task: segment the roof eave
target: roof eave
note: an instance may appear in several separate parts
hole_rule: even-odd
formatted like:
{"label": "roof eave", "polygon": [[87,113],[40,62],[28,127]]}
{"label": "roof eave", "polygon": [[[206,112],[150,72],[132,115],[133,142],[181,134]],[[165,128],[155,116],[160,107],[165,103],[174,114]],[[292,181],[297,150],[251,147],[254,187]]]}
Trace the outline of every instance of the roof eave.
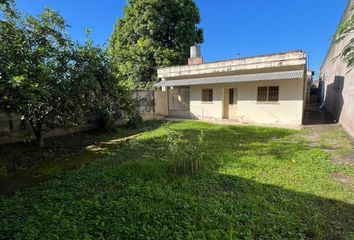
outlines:
{"label": "roof eave", "polygon": [[154,85],[156,87],[161,87],[184,86],[202,85],[215,84],[221,84],[234,83],[247,82],[258,81],[281,80],[290,80],[303,79],[305,72],[304,70],[294,70],[296,71],[274,72],[267,73],[249,74],[239,75],[219,77],[213,77],[193,79],[177,80],[172,80],[162,81]]}

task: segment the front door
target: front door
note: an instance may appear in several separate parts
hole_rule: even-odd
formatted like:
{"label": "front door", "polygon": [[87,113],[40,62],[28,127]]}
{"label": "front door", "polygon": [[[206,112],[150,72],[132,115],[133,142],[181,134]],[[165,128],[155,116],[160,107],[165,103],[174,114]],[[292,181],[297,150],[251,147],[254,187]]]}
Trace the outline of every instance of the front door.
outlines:
{"label": "front door", "polygon": [[224,101],[223,118],[226,119],[236,119],[237,117],[237,89],[235,88],[225,88],[224,91],[224,96],[223,103]]}

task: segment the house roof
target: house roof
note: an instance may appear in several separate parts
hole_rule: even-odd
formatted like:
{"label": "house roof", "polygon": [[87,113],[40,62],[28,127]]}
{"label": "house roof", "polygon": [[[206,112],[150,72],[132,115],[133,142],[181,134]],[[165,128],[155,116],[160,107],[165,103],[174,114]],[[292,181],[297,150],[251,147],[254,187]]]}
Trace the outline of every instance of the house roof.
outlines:
{"label": "house roof", "polygon": [[157,74],[159,78],[166,80],[176,80],[216,76],[235,75],[253,73],[259,73],[259,71],[266,72],[285,71],[305,69],[307,58],[306,53],[299,51],[291,51],[291,52],[268,55],[264,55],[246,58],[215,62],[193,65],[171,66],[173,67],[162,68],[158,69]]}
{"label": "house roof", "polygon": [[273,72],[267,73],[249,74],[229,76],[219,77],[195,78],[192,79],[176,80],[161,81],[154,85],[156,87],[168,87],[181,86],[204,85],[210,84],[227,83],[247,82],[256,81],[281,80],[300,79],[304,77],[304,70],[296,70],[294,71]]}

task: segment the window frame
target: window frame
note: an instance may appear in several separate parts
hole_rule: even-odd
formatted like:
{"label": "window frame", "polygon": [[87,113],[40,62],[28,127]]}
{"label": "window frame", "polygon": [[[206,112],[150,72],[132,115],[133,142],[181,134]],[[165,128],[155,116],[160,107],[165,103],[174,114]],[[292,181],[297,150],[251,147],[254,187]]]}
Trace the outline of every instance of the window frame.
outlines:
{"label": "window frame", "polygon": [[235,89],[234,88],[230,88],[229,91],[229,105],[231,105],[235,104],[235,98],[234,100],[235,96]]}
{"label": "window frame", "polygon": [[[257,103],[266,103],[268,98],[268,87],[264,86],[260,86],[258,87],[257,88]],[[260,96],[260,92],[261,92],[263,96]],[[264,95],[265,93],[265,97]]]}
{"label": "window frame", "polygon": [[[279,97],[280,87],[278,86],[258,86],[257,89],[257,103],[261,104],[264,103],[279,103]],[[262,96],[260,96],[260,92],[262,91]],[[264,90],[261,90],[262,89]],[[275,94],[277,95],[274,95]]]}
{"label": "window frame", "polygon": [[[202,92],[202,103],[212,103],[213,101],[214,96],[213,92],[213,88],[204,88],[206,89],[202,89],[201,94]],[[206,93],[204,92],[209,91]]]}
{"label": "window frame", "polygon": [[[279,86],[269,86],[268,89],[268,95],[267,100],[268,102],[272,102],[274,103],[279,102]],[[271,97],[271,93],[273,94],[277,93],[276,94],[276,97],[275,95]],[[274,90],[271,92],[271,88],[275,89],[277,90]]]}

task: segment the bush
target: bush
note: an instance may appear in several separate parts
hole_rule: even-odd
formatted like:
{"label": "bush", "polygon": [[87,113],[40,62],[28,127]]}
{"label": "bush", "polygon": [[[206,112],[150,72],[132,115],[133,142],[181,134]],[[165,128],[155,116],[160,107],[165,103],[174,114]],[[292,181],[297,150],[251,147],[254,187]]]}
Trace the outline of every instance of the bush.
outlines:
{"label": "bush", "polygon": [[123,125],[119,123],[122,122],[124,122],[122,114],[119,111],[119,113],[106,110],[99,110],[97,116],[97,125],[100,130],[109,131],[114,131],[119,125]]}
{"label": "bush", "polygon": [[207,171],[215,169],[216,165],[209,151],[205,140],[205,136],[203,131],[200,132],[197,139],[193,144],[187,139],[183,139],[183,135],[174,131],[173,132],[167,124],[168,131],[168,135],[166,140],[168,148],[166,157],[171,163],[171,168],[172,172],[176,175],[194,175],[204,171]]}
{"label": "bush", "polygon": [[137,109],[135,108],[134,108],[128,117],[128,119],[127,126],[132,128],[136,128],[140,126],[142,124],[143,120],[142,116],[141,115]]}
{"label": "bush", "polygon": [[136,128],[140,127],[143,121],[143,119],[140,113],[135,109],[133,109],[126,113],[119,111],[117,111],[99,110],[97,114],[97,126],[100,130],[107,131],[114,131],[116,130],[123,125],[129,128]]}

